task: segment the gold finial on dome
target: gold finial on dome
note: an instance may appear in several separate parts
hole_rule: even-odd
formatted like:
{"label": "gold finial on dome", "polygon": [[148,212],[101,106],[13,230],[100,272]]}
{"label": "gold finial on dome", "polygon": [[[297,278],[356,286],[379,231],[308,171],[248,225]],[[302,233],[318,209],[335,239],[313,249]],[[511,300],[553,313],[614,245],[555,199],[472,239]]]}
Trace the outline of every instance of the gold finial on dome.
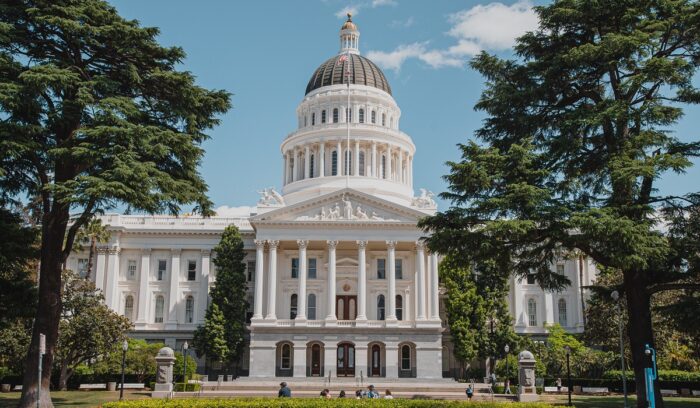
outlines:
{"label": "gold finial on dome", "polygon": [[347,20],[343,25],[341,29],[342,30],[347,30],[345,29],[352,30],[357,30],[357,26],[352,22],[352,13],[348,12],[347,15]]}

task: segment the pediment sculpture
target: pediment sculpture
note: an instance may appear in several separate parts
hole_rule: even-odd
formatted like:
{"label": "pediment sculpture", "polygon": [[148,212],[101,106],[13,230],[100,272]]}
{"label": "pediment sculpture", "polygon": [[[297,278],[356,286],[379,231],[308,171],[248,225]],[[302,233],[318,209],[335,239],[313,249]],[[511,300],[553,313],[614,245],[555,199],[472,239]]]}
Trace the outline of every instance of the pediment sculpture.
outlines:
{"label": "pediment sculpture", "polygon": [[269,187],[257,192],[261,195],[257,205],[270,206],[284,206],[285,204],[284,199],[273,187]]}
{"label": "pediment sculpture", "polygon": [[437,204],[434,200],[434,193],[424,188],[419,188],[420,195],[412,199],[411,206],[423,209],[430,209],[437,208]]}
{"label": "pediment sculpture", "polygon": [[345,221],[349,220],[362,221],[398,221],[400,220],[380,216],[375,210],[363,208],[360,203],[353,204],[351,200],[344,197],[340,201],[328,206],[322,206],[319,212],[314,214],[298,216],[295,220],[300,221],[337,221],[341,220]]}

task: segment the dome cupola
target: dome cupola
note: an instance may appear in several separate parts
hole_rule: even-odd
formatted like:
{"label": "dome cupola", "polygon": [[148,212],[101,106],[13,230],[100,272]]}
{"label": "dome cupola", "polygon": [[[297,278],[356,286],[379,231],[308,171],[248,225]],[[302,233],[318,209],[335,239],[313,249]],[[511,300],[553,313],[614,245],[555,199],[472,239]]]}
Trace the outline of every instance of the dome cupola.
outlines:
{"label": "dome cupola", "polygon": [[341,28],[340,33],[340,54],[347,53],[359,54],[359,38],[360,34],[355,23],[352,22],[352,17],[351,13],[347,13],[347,20]]}

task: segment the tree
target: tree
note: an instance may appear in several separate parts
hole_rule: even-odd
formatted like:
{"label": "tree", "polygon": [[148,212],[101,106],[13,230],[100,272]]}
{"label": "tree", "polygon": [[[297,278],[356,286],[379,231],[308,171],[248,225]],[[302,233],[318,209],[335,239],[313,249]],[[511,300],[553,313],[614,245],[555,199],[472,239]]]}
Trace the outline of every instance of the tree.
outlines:
{"label": "tree", "polygon": [[75,241],[77,245],[75,247],[76,250],[82,250],[82,242],[89,242],[89,252],[87,268],[85,279],[90,281],[90,277],[94,263],[93,263],[97,249],[97,243],[105,243],[109,241],[111,235],[106,225],[103,225],[100,219],[93,217],[78,230]]}
{"label": "tree", "polygon": [[[156,375],[157,366],[155,358],[159,351],[166,344],[158,343],[149,343],[145,340],[128,338],[128,342],[129,346],[126,354],[125,369],[126,374],[136,375],[138,383],[145,382],[148,377]],[[95,373],[104,374],[110,374],[114,375],[121,372],[122,354],[123,356],[122,346],[120,343],[114,345],[107,355],[96,363],[94,366]]]}
{"label": "tree", "polygon": [[[506,60],[482,52],[470,65],[488,79],[477,108],[488,115],[476,135],[482,144],[471,142],[460,145],[461,161],[450,162],[449,191],[441,196],[452,202],[452,207],[420,223],[431,235],[428,247],[443,254],[470,254],[470,258],[499,258],[518,277],[532,273],[543,288],[555,290],[569,284],[569,279],[549,269],[553,261],[577,250],[604,267],[619,269],[624,277],[620,289],[626,297],[633,365],[637,384],[642,384],[645,363],[644,344],[654,345],[650,301],[652,294],[671,288],[697,291],[698,269],[687,268],[689,253],[681,246],[674,246],[674,236],[660,225],[660,208],[669,206],[687,214],[698,203],[690,196],[665,196],[658,193],[656,182],[666,171],[682,172],[692,165],[691,158],[700,155],[700,141],[685,142],[666,131],[681,117],[684,104],[700,103],[700,93],[692,81],[700,60],[700,33],[697,29],[700,4],[689,0],[638,1],[634,0],[589,2],[581,0],[560,0],[536,9],[540,27],[518,39],[515,47],[516,59]],[[645,405],[644,387],[637,387],[638,407]],[[657,406],[664,406],[656,383]]]}
{"label": "tree", "polygon": [[[205,355],[213,359],[228,363],[234,363],[238,361],[243,351],[246,313],[248,306],[246,295],[246,266],[243,261],[245,257],[244,246],[239,230],[235,225],[229,225],[224,231],[220,241],[214,249],[215,256],[212,261],[216,267],[216,281],[210,293],[211,302],[207,311],[205,325],[198,328],[195,333],[194,344],[198,358]],[[221,330],[222,322],[223,326],[223,343]]]}
{"label": "tree", "polygon": [[84,280],[70,270],[64,273],[63,308],[59,331],[59,337],[56,350],[56,357],[60,366],[59,385],[59,390],[66,390],[68,380],[77,366],[106,354],[116,345],[120,345],[126,337],[126,332],[133,327],[129,319],[113,311],[104,304],[104,298],[91,281]]}
{"label": "tree", "polygon": [[217,114],[227,111],[230,106],[228,92],[212,91],[197,86],[193,75],[176,69],[186,56],[179,47],[161,47],[156,40],[158,29],[141,27],[138,22],[120,17],[115,8],[102,0],[9,0],[0,5],[0,117],[0,199],[12,200],[24,193],[32,200],[37,197],[41,223],[40,285],[38,305],[19,407],[33,407],[36,402],[39,333],[46,334],[46,353],[43,358],[44,373],[41,380],[43,406],[52,406],[49,388],[61,310],[61,266],[71,251],[77,232],[94,214],[122,205],[129,210],[178,213],[182,205],[194,204],[195,210],[208,215],[211,211],[205,184],[197,170],[203,153],[201,143],[207,139],[206,131],[218,124]]}

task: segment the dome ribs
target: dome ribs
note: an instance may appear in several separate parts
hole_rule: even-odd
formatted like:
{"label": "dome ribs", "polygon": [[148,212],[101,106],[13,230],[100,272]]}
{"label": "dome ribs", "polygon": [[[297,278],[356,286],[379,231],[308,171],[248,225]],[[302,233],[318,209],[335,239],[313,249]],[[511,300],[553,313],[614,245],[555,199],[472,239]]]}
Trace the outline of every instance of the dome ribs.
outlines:
{"label": "dome ribs", "polygon": [[348,60],[342,64],[338,64],[338,59],[345,54],[340,54],[330,58],[320,65],[313,74],[307,85],[305,95],[319,88],[332,85],[345,84],[345,80],[344,73],[347,66],[344,64],[352,64],[351,84],[370,86],[384,91],[391,95],[391,89],[383,72],[370,60],[360,55],[354,54],[350,54]]}

